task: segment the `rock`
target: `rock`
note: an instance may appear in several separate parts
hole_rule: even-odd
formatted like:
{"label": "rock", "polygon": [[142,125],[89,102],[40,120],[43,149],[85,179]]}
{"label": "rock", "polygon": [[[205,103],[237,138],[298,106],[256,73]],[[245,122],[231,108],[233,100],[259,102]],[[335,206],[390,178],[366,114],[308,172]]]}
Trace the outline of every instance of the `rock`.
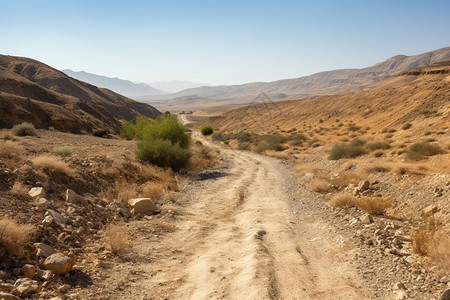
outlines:
{"label": "rock", "polygon": [[14,285],[13,285],[9,283],[1,283],[0,281],[0,291],[8,292],[8,293],[12,291],[14,289]]}
{"label": "rock", "polygon": [[38,269],[36,273],[36,277],[39,279],[46,281],[50,279],[52,274],[53,273],[49,270],[44,270]]}
{"label": "rock", "polygon": [[67,228],[63,217],[57,212],[53,210],[49,209],[48,209],[46,213],[47,216],[51,216],[54,220],[55,223],[63,229]]}
{"label": "rock", "polygon": [[450,300],[450,289],[446,289],[448,290],[445,290],[442,294],[440,298],[440,300]]}
{"label": "rock", "polygon": [[24,277],[29,278],[31,279],[35,277],[36,271],[36,267],[34,265],[28,264],[26,264],[22,267],[21,272],[21,273]]}
{"label": "rock", "polygon": [[43,266],[48,270],[52,271],[52,273],[57,274],[64,274],[71,271],[74,265],[74,258],[71,258],[61,253],[56,253],[51,255],[44,261]]}
{"label": "rock", "polygon": [[134,214],[141,213],[150,215],[155,213],[156,211],[156,207],[153,200],[150,198],[133,198],[135,199],[130,199],[129,202],[128,202]]}
{"label": "rock", "polygon": [[18,278],[14,285],[15,287],[12,292],[13,294],[18,295],[22,297],[25,297],[37,291],[39,287],[38,282],[29,278],[20,278],[19,280]]}
{"label": "rock", "polygon": [[3,300],[20,300],[22,299],[12,294],[6,292],[0,291],[0,299]]}
{"label": "rock", "polygon": [[37,251],[37,254],[35,254],[39,257],[48,257],[53,254],[57,253],[57,251],[50,246],[46,244],[42,243],[34,243],[34,245]]}
{"label": "rock", "polygon": [[370,224],[374,222],[373,218],[372,216],[368,214],[364,214],[364,215],[360,217],[361,222],[365,224]]}
{"label": "rock", "polygon": [[362,192],[369,189],[370,185],[370,182],[366,180],[364,181],[359,182],[358,187],[359,191]]}
{"label": "rock", "polygon": [[36,199],[43,198],[47,195],[46,194],[45,191],[43,187],[32,187],[28,193],[31,197]]}
{"label": "rock", "polygon": [[47,216],[46,215],[42,221],[42,224],[45,226],[49,226],[54,222],[54,218],[52,216],[48,215]]}
{"label": "rock", "polygon": [[39,212],[43,212],[47,210],[49,203],[47,199],[45,198],[40,198],[36,203],[36,207]]}
{"label": "rock", "polygon": [[427,206],[427,207],[423,209],[423,214],[426,215],[431,215],[437,213],[439,209],[438,208],[438,207],[434,205],[431,205]]}
{"label": "rock", "polygon": [[401,289],[401,290],[396,291],[395,293],[396,295],[394,299],[397,300],[399,300],[408,299],[408,295],[406,291]]}

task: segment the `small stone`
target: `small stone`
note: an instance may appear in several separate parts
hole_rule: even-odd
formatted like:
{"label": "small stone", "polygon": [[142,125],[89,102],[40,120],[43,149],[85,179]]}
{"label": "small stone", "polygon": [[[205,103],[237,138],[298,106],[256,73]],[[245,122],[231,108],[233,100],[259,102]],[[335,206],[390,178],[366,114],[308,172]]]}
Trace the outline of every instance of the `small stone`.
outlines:
{"label": "small stone", "polygon": [[78,203],[79,201],[79,197],[73,190],[69,189],[66,190],[65,199],[66,201],[72,203]]}
{"label": "small stone", "polygon": [[61,253],[56,253],[51,255],[44,261],[43,266],[48,270],[52,271],[52,273],[57,274],[64,274],[71,271],[73,267],[74,263],[74,257],[69,257]]}
{"label": "small stone", "polygon": [[34,278],[36,273],[36,267],[34,265],[28,264],[26,264],[22,267],[21,272],[24,277],[30,278]]}
{"label": "small stone", "polygon": [[48,215],[46,216],[45,216],[42,222],[43,225],[45,226],[49,226],[54,222],[54,218],[52,216]]}
{"label": "small stone", "polygon": [[39,257],[48,257],[53,254],[57,252],[57,251],[50,246],[46,244],[42,243],[34,243],[34,245],[37,251],[37,254],[35,254]]}
{"label": "small stone", "polygon": [[423,209],[423,214],[426,215],[431,215],[437,213],[439,209],[438,208],[438,207],[434,205],[431,205],[427,206],[427,207]]}
{"label": "small stone", "polygon": [[361,222],[365,224],[370,224],[374,222],[373,217],[369,214],[364,214],[364,215],[360,217]]}
{"label": "small stone", "polygon": [[42,280],[45,281],[49,280],[51,278],[52,272],[49,270],[44,270],[38,269],[36,273],[36,276],[37,278]]}
{"label": "small stone", "polygon": [[3,300],[20,300],[22,299],[12,294],[6,292],[0,291],[0,299]]}
{"label": "small stone", "polygon": [[28,193],[31,197],[36,199],[43,198],[47,195],[46,194],[45,191],[43,187],[32,187]]}
{"label": "small stone", "polygon": [[146,214],[150,215],[155,213],[156,211],[156,207],[153,200],[150,198],[133,198],[135,199],[130,199],[129,202],[128,202],[134,214],[143,213],[141,214]]}
{"label": "small stone", "polygon": [[59,292],[64,293],[66,293],[70,290],[71,286],[69,284],[65,284],[62,286],[58,288]]}
{"label": "small stone", "polygon": [[9,283],[4,283],[0,282],[0,291],[8,292],[8,293],[12,291],[14,289],[14,285]]}
{"label": "small stone", "polygon": [[63,217],[57,212],[53,210],[49,209],[48,209],[46,213],[47,216],[51,216],[54,220],[55,223],[63,229],[67,228]]}
{"label": "small stone", "polygon": [[38,289],[39,287],[38,282],[29,278],[20,278],[19,280],[18,278],[14,285],[15,287],[12,292],[13,294],[18,295],[24,297],[28,296],[31,294],[35,293]]}
{"label": "small stone", "polygon": [[358,187],[359,191],[363,192],[364,191],[368,189],[369,189],[370,185],[370,182],[366,180],[364,181],[359,182]]}
{"label": "small stone", "polygon": [[36,207],[39,212],[43,212],[47,210],[49,203],[47,199],[45,198],[40,198],[36,203]]}

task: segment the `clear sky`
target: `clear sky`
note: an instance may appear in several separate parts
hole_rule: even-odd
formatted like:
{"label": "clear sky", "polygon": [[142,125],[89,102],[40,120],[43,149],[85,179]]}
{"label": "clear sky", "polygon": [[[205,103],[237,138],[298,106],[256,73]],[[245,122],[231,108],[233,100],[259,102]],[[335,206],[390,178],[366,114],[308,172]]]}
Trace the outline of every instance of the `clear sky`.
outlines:
{"label": "clear sky", "polygon": [[230,84],[298,77],[322,71],[341,68],[357,68],[369,66],[398,54],[412,55],[450,46],[450,0],[409,1],[381,0],[340,1],[222,0],[183,1],[173,0],[150,1],[80,0],[0,0],[0,54],[24,56],[36,59],[59,69],[81,70],[106,76],[145,82],[179,79],[216,84]]}

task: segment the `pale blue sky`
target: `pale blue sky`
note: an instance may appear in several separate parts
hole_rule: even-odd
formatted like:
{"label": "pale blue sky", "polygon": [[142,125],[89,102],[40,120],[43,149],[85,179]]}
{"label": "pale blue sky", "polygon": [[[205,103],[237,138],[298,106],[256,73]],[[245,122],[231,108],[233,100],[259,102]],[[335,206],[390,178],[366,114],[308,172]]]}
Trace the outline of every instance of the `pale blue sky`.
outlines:
{"label": "pale blue sky", "polygon": [[216,84],[230,84],[298,77],[322,71],[340,68],[358,68],[368,66],[398,54],[412,55],[450,46],[450,1],[283,1],[269,0],[247,1],[243,0],[175,1],[132,1],[8,0],[0,0],[0,54],[23,56],[34,58],[59,69],[69,68],[77,71],[81,70],[107,76],[145,82],[179,79]]}

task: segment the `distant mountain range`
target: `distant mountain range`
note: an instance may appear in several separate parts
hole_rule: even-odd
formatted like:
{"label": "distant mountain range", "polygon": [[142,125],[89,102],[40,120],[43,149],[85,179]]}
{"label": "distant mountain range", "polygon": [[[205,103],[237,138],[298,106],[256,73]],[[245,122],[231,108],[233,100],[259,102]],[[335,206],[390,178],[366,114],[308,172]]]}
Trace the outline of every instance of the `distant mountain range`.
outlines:
{"label": "distant mountain range", "polygon": [[189,81],[175,80],[170,80],[172,81],[156,82],[150,82],[149,84],[153,87],[169,93],[175,93],[186,89],[199,87],[204,86],[211,86],[211,84],[203,83],[197,83]]}
{"label": "distant mountain range", "polygon": [[[322,72],[307,76],[291,79],[278,80],[273,82],[257,82],[239,85],[223,86],[211,86],[187,89],[177,93],[149,97],[145,100],[161,101],[155,106],[163,110],[169,109],[176,110],[195,110],[207,106],[214,106],[214,100],[221,100],[215,105],[247,104],[251,103],[259,93],[266,93],[273,101],[282,100],[303,99],[317,96],[339,94],[362,90],[397,73],[406,71],[410,69],[429,65],[438,62],[450,60],[450,47],[412,56],[398,55],[370,67],[359,69],[344,69]],[[196,102],[183,103],[184,99],[193,97],[198,98]]]}
{"label": "distant mountain range", "polygon": [[111,133],[118,133],[120,129],[122,120],[131,120],[140,115],[153,118],[161,113],[150,105],[132,100],[107,89],[98,87],[75,79],[41,62],[28,58],[0,55],[0,128],[9,128],[24,121],[33,123],[37,128],[47,128],[52,127],[57,130],[76,133],[83,132],[107,131]]}
{"label": "distant mountain range", "polygon": [[66,69],[61,71],[69,76],[74,78],[91,84],[100,87],[107,88],[117,93],[133,98],[139,97],[141,96],[158,95],[166,93],[166,92],[159,90],[147,84],[143,83],[135,83],[131,81],[127,80],[123,80],[116,77],[112,78],[104,76],[94,74],[83,71],[76,72],[69,69]]}

